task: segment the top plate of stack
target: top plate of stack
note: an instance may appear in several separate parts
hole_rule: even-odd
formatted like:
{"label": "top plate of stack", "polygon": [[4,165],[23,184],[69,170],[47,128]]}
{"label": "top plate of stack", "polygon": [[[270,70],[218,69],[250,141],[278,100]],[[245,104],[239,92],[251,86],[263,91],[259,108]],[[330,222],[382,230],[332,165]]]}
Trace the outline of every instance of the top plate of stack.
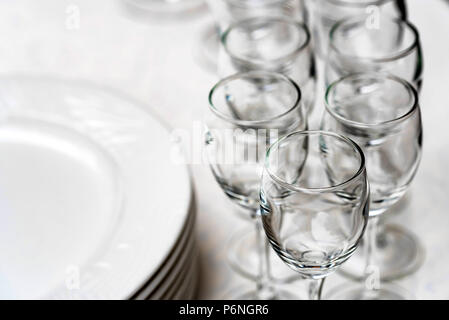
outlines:
{"label": "top plate of stack", "polygon": [[138,104],[109,90],[78,82],[46,78],[20,77],[0,78],[0,259],[5,262],[0,265],[0,298],[122,299],[131,297],[159,269],[173,250],[176,242],[186,230],[187,220],[190,216],[192,193],[188,170],[185,165],[179,164],[180,154],[177,146],[171,143],[168,131]]}

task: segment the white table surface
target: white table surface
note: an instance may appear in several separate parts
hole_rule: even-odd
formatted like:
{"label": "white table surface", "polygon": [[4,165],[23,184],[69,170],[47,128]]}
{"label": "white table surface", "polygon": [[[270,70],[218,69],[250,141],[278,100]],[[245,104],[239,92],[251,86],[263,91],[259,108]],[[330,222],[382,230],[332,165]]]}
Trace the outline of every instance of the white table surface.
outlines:
{"label": "white table surface", "polygon": [[[207,9],[180,19],[166,19],[145,15],[130,15],[120,0],[70,0],[28,0],[4,1],[0,3],[0,73],[42,74],[81,79],[111,87],[143,102],[172,128],[185,130],[194,136],[194,123],[199,123],[207,106],[207,93],[218,77],[204,66],[204,59],[198,54],[199,38],[212,21]],[[424,126],[424,152],[421,166],[411,189],[402,205],[399,214],[392,215],[391,219],[413,231],[420,239],[426,250],[425,262],[416,273],[398,282],[420,299],[449,299],[449,213],[449,131],[449,6],[444,0],[409,0],[409,15],[420,31],[424,50],[424,85],[421,97]],[[225,259],[225,243],[232,231],[247,224],[233,213],[233,208],[214,180],[208,166],[204,164],[193,164],[191,169],[196,191],[198,207],[198,234],[202,255],[202,275],[199,298],[221,298],[225,292],[246,281],[230,270]],[[335,273],[326,282],[325,292],[346,280]],[[289,290],[305,295],[305,283],[298,282],[289,286]],[[184,145],[189,150],[197,148],[202,137],[191,137],[194,142]]]}

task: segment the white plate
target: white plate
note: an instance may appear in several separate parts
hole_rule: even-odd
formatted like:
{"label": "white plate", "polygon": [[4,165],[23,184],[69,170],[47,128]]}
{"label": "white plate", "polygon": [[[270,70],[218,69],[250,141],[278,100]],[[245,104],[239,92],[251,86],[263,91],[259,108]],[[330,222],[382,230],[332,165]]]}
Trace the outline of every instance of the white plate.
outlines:
{"label": "white plate", "polygon": [[199,251],[197,246],[190,253],[188,259],[180,271],[175,278],[173,284],[172,282],[165,292],[159,292],[155,295],[151,295],[145,298],[147,300],[166,300],[179,299],[184,298],[190,295],[189,293],[192,289],[196,287],[198,280],[199,271],[198,267],[198,263]]}
{"label": "white plate", "polygon": [[189,210],[192,195],[187,167],[170,162],[170,156],[179,152],[170,142],[168,132],[139,105],[108,90],[81,83],[30,77],[0,78],[0,260],[0,298],[86,298],[123,299],[131,296],[166,259],[183,229]]}
{"label": "white plate", "polygon": [[187,290],[184,295],[179,296],[174,298],[180,300],[185,299],[189,300],[196,299],[198,292],[199,287],[201,270],[200,263],[200,259],[199,254],[196,259],[195,265],[194,268],[194,276],[191,277],[190,283]]}
{"label": "white plate", "polygon": [[195,256],[197,251],[196,242],[192,240],[188,248],[186,248],[186,253],[183,258],[173,269],[169,277],[166,278],[166,280],[155,292],[151,293],[151,299],[160,299],[164,297],[169,295],[172,290],[177,288],[184,278],[189,277],[188,271],[193,262]]}
{"label": "white plate", "polygon": [[199,271],[198,262],[198,250],[195,250],[192,257],[192,261],[190,261],[189,269],[185,272],[183,277],[178,281],[176,285],[174,285],[166,295],[164,295],[162,299],[169,300],[174,300],[185,299],[191,296],[192,294],[191,292],[195,289],[198,281],[198,275]]}
{"label": "white plate", "polygon": [[158,271],[154,273],[152,277],[130,298],[133,299],[145,299],[150,296],[155,295],[162,295],[168,285],[169,287],[181,269],[184,269],[190,255],[195,245],[194,240],[195,239],[194,232],[194,225],[195,221],[193,213],[191,216],[182,235],[176,243],[176,247]]}

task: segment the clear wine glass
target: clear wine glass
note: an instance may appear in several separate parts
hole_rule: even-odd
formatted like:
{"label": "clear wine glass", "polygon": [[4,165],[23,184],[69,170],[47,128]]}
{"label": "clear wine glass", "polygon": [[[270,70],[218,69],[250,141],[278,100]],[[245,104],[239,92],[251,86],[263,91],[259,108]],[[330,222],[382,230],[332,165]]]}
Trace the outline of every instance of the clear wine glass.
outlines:
{"label": "clear wine glass", "polygon": [[292,80],[283,75],[264,71],[253,71],[245,73],[239,73],[223,79],[216,84],[209,93],[209,112],[206,120],[207,128],[205,135],[205,149],[210,166],[216,180],[227,196],[253,219],[259,244],[257,246],[259,257],[259,273],[257,277],[257,287],[242,294],[238,299],[288,299],[292,297],[288,294],[275,289],[271,280],[268,245],[263,245],[259,215],[259,198],[260,180],[266,151],[269,145],[281,136],[295,130],[303,130],[307,128],[307,119],[302,106],[302,98],[300,89]]}
{"label": "clear wine glass", "polygon": [[368,281],[372,274],[381,276],[371,286],[368,282],[356,289],[358,294],[346,292],[351,297],[381,299],[402,296],[393,292],[386,288],[380,287],[379,279],[390,280],[408,274],[420,263],[419,244],[406,230],[398,227],[392,228],[385,226],[377,231],[379,217],[401,199],[409,187],[419,166],[422,150],[422,124],[417,92],[411,84],[404,80],[392,75],[381,73],[360,73],[346,76],[330,85],[326,93],[325,102],[326,111],[323,116],[321,128],[347,136],[356,142],[364,151],[371,190],[370,219],[363,247],[344,268],[345,273],[360,278],[364,273]]}
{"label": "clear wine glass", "polygon": [[301,131],[292,133],[275,142],[268,150],[262,180],[262,186],[260,194],[261,214],[264,229],[272,247],[286,264],[305,277],[311,279],[309,290],[310,300],[320,300],[323,279],[334,271],[353,254],[363,234],[368,220],[369,190],[363,152],[352,140],[334,133],[321,131]]}
{"label": "clear wine glass", "polygon": [[250,18],[271,16],[278,17],[285,17],[290,18],[296,21],[304,22],[305,18],[305,12],[303,0],[206,0],[208,6],[214,18],[214,26],[209,26],[201,40],[199,52],[203,52],[202,55],[208,58],[208,66],[213,65],[215,73],[218,63],[218,56],[221,34],[233,23]]}
{"label": "clear wine glass", "polygon": [[329,33],[333,25],[344,18],[351,16],[359,16],[365,14],[374,20],[381,15],[387,15],[398,18],[402,20],[406,20],[407,12],[405,0],[317,0],[305,0],[305,6],[307,23],[311,30],[315,48],[319,57],[326,58],[329,39]]}
{"label": "clear wine glass", "polygon": [[262,17],[244,20],[234,24],[225,31],[221,40],[222,44],[220,51],[218,71],[221,76],[225,76],[239,72],[254,70],[263,70],[281,73],[286,75],[295,81],[299,86],[303,94],[303,102],[306,110],[309,115],[314,105],[316,81],[315,63],[308,29],[304,24],[285,18]]}
{"label": "clear wine glass", "polygon": [[419,34],[415,26],[408,22],[386,16],[380,16],[378,22],[373,26],[367,22],[366,16],[347,18],[335,24],[330,33],[330,40],[325,73],[325,81],[326,87],[331,83],[349,74],[364,72],[387,72],[412,83],[419,91],[422,83],[423,60]]}

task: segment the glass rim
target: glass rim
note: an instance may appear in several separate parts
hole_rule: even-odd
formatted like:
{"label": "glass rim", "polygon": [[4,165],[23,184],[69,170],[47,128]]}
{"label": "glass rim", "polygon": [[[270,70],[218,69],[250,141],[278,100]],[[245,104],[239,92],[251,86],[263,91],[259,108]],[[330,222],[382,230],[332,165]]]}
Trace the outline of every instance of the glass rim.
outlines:
{"label": "glass rim", "polygon": [[[311,39],[310,32],[308,28],[304,23],[294,20],[290,18],[276,17],[257,17],[253,18],[250,18],[239,21],[232,24],[224,31],[220,38],[220,42],[227,54],[234,60],[252,65],[262,65],[268,62],[271,63],[276,63],[290,60],[301,52],[309,46]],[[283,23],[295,27],[296,30],[301,30],[305,32],[305,41],[299,45],[290,53],[284,56],[275,59],[269,60],[265,60],[248,58],[244,58],[237,55],[230,51],[227,45],[227,40],[230,33],[236,29],[247,24],[259,22],[278,23]]]}
{"label": "glass rim", "polygon": [[360,22],[366,20],[367,15],[361,15],[344,18],[335,23],[332,27],[329,34],[329,47],[339,55],[342,56],[359,60],[364,61],[369,61],[377,63],[394,61],[404,57],[410,54],[415,48],[419,48],[420,37],[417,29],[415,25],[408,21],[395,18],[388,16],[381,17],[384,18],[399,25],[403,24],[411,31],[414,36],[414,39],[412,43],[404,49],[392,54],[381,57],[363,57],[351,54],[344,53],[335,45],[334,40],[334,36],[337,31],[343,26],[347,24]]}
{"label": "glass rim", "polygon": [[344,6],[353,7],[362,8],[366,6],[375,5],[381,5],[388,2],[392,2],[394,0],[368,0],[364,2],[355,2],[347,0],[326,0],[331,3]]}
{"label": "glass rim", "polygon": [[[310,193],[316,193],[331,192],[341,188],[351,183],[366,171],[365,156],[360,146],[351,139],[345,136],[330,131],[318,130],[307,130],[303,131],[295,131],[284,136],[272,144],[267,151],[265,160],[264,169],[272,179],[283,187],[291,191]],[[360,158],[360,165],[358,169],[349,179],[331,186],[323,187],[315,187],[311,188],[307,187],[303,187],[289,183],[272,172],[271,173],[269,162],[270,156],[274,148],[278,148],[283,142],[296,135],[316,135],[316,134],[334,137],[344,141],[354,149]]]}
{"label": "glass rim", "polygon": [[[212,88],[209,93],[208,100],[210,110],[218,117],[228,122],[245,127],[248,127],[265,124],[279,119],[302,107],[301,100],[302,102],[302,93],[300,87],[290,78],[280,73],[261,70],[255,70],[253,71],[237,73],[233,75],[224,78],[217,82]],[[264,76],[262,75],[268,76],[272,79],[279,79],[291,86],[297,94],[297,97],[292,106],[287,109],[287,110],[268,119],[256,120],[246,120],[236,119],[228,116],[222,112],[214,105],[213,100],[214,94],[218,88],[222,87],[228,83],[238,79],[245,79],[245,77],[256,77],[257,75]]]}
{"label": "glass rim", "polygon": [[[325,97],[325,109],[328,113],[339,121],[354,127],[363,128],[370,128],[381,127],[401,123],[411,117],[419,108],[419,100],[417,90],[407,81],[391,74],[374,72],[369,72],[365,73],[356,73],[350,74],[339,79],[330,84],[326,90]],[[329,102],[329,96],[338,85],[351,78],[357,79],[357,77],[369,79],[377,78],[378,79],[390,79],[402,85],[406,89],[413,100],[408,107],[405,113],[392,119],[375,123],[366,123],[348,119],[334,111],[334,103]]]}

